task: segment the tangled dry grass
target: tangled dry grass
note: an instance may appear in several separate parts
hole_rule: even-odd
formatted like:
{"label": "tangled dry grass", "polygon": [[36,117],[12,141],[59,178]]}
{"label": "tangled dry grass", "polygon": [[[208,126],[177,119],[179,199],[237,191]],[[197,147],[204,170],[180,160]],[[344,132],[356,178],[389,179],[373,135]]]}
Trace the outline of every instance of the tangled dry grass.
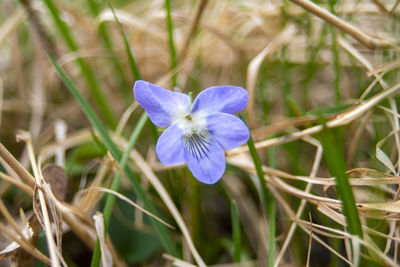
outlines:
{"label": "tangled dry grass", "polygon": [[[178,57],[177,69],[171,71],[163,0],[112,2],[144,79],[168,88],[173,86],[171,78],[177,73],[179,89],[185,92],[196,91],[217,84],[233,84],[247,88],[250,98],[246,117],[262,162],[265,181],[276,202],[276,245],[274,253],[276,266],[292,266],[334,264],[357,265],[361,262],[397,267],[400,232],[397,223],[400,211],[399,192],[399,170],[400,148],[398,102],[397,96],[400,86],[398,75],[398,1],[338,1],[333,16],[327,3],[312,4],[309,0],[273,1],[174,1],[172,8],[175,45]],[[76,61],[83,58],[90,66],[119,125],[109,132],[122,152],[128,147],[128,137],[135,127],[141,112],[131,93],[133,81],[123,41],[111,10],[104,4],[97,16],[91,15],[84,1],[56,1],[56,5],[78,44],[79,50],[72,50],[63,39],[43,1],[4,1],[0,3],[0,153],[0,197],[2,258],[12,259],[17,266],[30,266],[34,259],[55,266],[85,266],[99,238],[103,264],[121,266],[133,264],[186,266],[212,264],[233,265],[230,238],[229,200],[237,203],[243,231],[243,266],[264,266],[267,261],[269,220],[260,208],[259,189],[255,167],[246,145],[226,152],[229,170],[217,187],[212,188],[193,184],[184,166],[166,167],[157,162],[150,128],[146,128],[135,148],[129,154],[128,165],[141,176],[140,185],[162,211],[160,221],[168,227],[173,239],[181,246],[182,258],[173,257],[158,247],[140,261],[132,261],[105,231],[101,212],[103,194],[112,194],[136,207],[134,219],[128,216],[117,205],[112,214],[136,231],[154,235],[154,230],[144,217],[141,200],[132,201],[130,184],[114,158],[106,152],[96,132],[56,74],[47,57],[49,52],[69,74],[86,99],[101,113]],[[320,135],[324,128],[320,116],[326,118],[326,127],[335,130],[343,147],[348,177],[354,193],[364,236],[363,240],[349,234],[335,184],[324,162]],[[98,33],[100,24],[106,25],[115,48],[106,50]],[[123,175],[119,193],[109,189],[116,173]],[[43,230],[49,253],[38,250],[37,243]],[[121,62],[122,72],[118,77],[112,61],[115,57]],[[81,255],[67,243],[81,247]],[[73,240],[62,238],[72,232]]]}

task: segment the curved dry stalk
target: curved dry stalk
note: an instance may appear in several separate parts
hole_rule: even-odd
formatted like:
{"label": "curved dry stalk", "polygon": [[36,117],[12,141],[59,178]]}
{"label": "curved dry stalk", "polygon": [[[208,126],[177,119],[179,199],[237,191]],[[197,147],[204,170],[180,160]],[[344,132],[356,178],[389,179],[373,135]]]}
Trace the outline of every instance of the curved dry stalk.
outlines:
{"label": "curved dry stalk", "polygon": [[59,254],[57,253],[57,249],[51,228],[51,225],[49,215],[47,208],[47,203],[46,198],[43,191],[41,190],[41,186],[45,183],[41,174],[39,167],[36,162],[34,153],[29,133],[25,132],[21,132],[16,138],[25,141],[29,157],[36,181],[36,183],[39,187],[38,193],[44,225],[44,229],[46,236],[52,266],[57,267],[61,266],[60,261]]}
{"label": "curved dry stalk", "polygon": [[180,259],[167,254],[163,254],[163,258],[164,258],[171,261],[173,265],[173,266],[180,267],[195,267],[197,266],[190,263]]}
{"label": "curved dry stalk", "polygon": [[[392,134],[394,134],[395,142],[397,150],[397,154],[398,164],[400,161],[400,139],[399,134],[400,126],[398,118],[398,114],[397,105],[393,98],[394,97],[389,96],[388,98],[392,114],[391,120],[393,128]],[[373,69],[372,64],[360,53],[353,47],[349,43],[342,39],[338,40],[341,45],[363,65],[366,67],[367,71],[372,71]],[[394,165],[382,150],[380,149],[379,144],[383,143],[387,137],[378,142],[376,146],[376,157],[391,170],[392,173],[398,175],[393,165]],[[379,75],[375,73],[374,75],[384,89],[388,87],[387,83],[381,78],[383,74]],[[396,221],[390,222],[390,234],[393,235],[396,227]],[[386,245],[385,254],[389,251],[392,242],[389,238]],[[400,193],[400,188],[399,186],[397,192],[394,197],[394,201],[396,201]],[[364,96],[366,92],[362,95]]]}
{"label": "curved dry stalk", "polygon": [[111,194],[126,202],[130,205],[134,207],[144,213],[158,221],[166,226],[171,229],[175,229],[175,227],[170,224],[166,222],[162,219],[148,211],[142,207],[123,195],[117,192],[107,188],[99,187],[95,187],[88,189],[80,191],[82,192],[87,192],[92,189]]}
{"label": "curved dry stalk", "polygon": [[[146,33],[160,42],[165,43],[166,39],[164,32],[158,27],[153,24],[155,23],[149,23],[149,22],[135,16],[128,12],[114,8],[115,13],[120,23],[128,26],[133,27],[138,30]],[[110,9],[105,9],[98,17],[98,23],[106,21],[114,22],[115,24],[115,19],[113,13]]]}
{"label": "curved dry stalk", "polygon": [[134,112],[139,105],[135,100],[124,112],[121,117],[121,118],[118,123],[115,133],[116,136],[120,136],[128,121],[133,112]]}
{"label": "curved dry stalk", "polygon": [[6,220],[12,228],[23,241],[24,239],[24,242],[28,242],[25,237],[22,233],[19,227],[14,219],[11,215],[1,199],[0,200],[0,212],[2,213]]}
{"label": "curved dry stalk", "polygon": [[310,262],[311,250],[312,237],[313,229],[312,218],[310,213],[309,212],[310,226],[310,232],[308,248],[306,263],[306,267],[309,267]]}
{"label": "curved dry stalk", "polygon": [[391,44],[382,40],[374,38],[366,34],[355,27],[349,23],[339,18],[331,13],[308,0],[289,0],[298,5],[317,16],[333,25],[334,26],[352,36],[358,41],[363,44],[367,47],[371,49],[386,47],[390,46]]}
{"label": "curved dry stalk", "polygon": [[188,33],[186,34],[185,39],[183,42],[183,48],[179,56],[179,60],[180,62],[184,62],[189,48],[190,42],[199,24],[204,11],[206,6],[208,2],[208,0],[200,0],[196,9],[195,14],[192,21],[191,19],[191,21]]}
{"label": "curved dry stalk", "polygon": [[185,238],[189,248],[195,260],[199,266],[204,267],[206,266],[194,245],[189,232],[183,219],[171,198],[166,190],[157,177],[153,172],[146,162],[136,150],[133,150],[130,155],[132,159],[141,171],[146,178],[147,178],[158,193],[171,213],[178,225],[181,230],[183,235]]}
{"label": "curved dry stalk", "polygon": [[[185,224],[177,209],[174,204],[172,200],[165,189],[154,174],[151,169],[139,154],[134,150],[131,154],[132,159],[136,162],[138,167],[143,171],[146,171],[146,176],[150,181],[161,197],[165,202],[171,213],[177,222],[187,242],[198,265],[205,266],[203,261],[195,248],[192,240]],[[62,144],[65,148],[74,146],[92,139],[91,133],[87,130],[83,130],[85,131],[78,132],[78,134],[73,135],[66,139]],[[54,154],[54,150],[59,144],[54,144],[47,146],[41,150],[39,162],[43,162]],[[55,199],[57,206],[61,211],[66,212],[71,210],[65,206],[66,205],[59,202]],[[141,163],[137,163],[138,160]]]}
{"label": "curved dry stalk", "polygon": [[265,58],[277,49],[282,46],[291,41],[295,35],[297,31],[295,24],[291,24],[286,26],[284,30],[277,36],[255,57],[251,60],[249,64],[247,69],[246,86],[249,96],[249,102],[246,108],[249,116],[248,117],[250,128],[254,128],[256,124],[255,119],[254,104],[255,88],[257,83],[259,70],[260,67]]}
{"label": "curved dry stalk", "polygon": [[0,172],[0,178],[9,183],[14,185],[22,190],[28,194],[28,195],[32,196],[33,192],[32,188],[27,185],[24,183],[2,172]]}
{"label": "curved dry stalk", "polygon": [[[315,154],[315,158],[313,164],[310,175],[310,177],[315,177],[320,165],[322,157],[322,153],[323,151],[322,146],[319,141],[313,138],[307,137],[309,138],[305,138],[306,141],[315,146],[316,146],[317,150]],[[288,233],[275,261],[275,266],[279,266],[279,263],[291,241],[295,231],[297,227],[297,223],[293,222],[289,229]],[[307,202],[305,199],[302,199],[296,213],[296,219],[301,217]],[[313,184],[308,182],[304,191],[308,193],[311,191]],[[309,245],[311,246],[312,235],[310,234],[310,238]],[[311,250],[309,247],[308,259]],[[312,229],[310,229],[310,233],[312,234]],[[309,262],[307,260],[307,265]],[[311,221],[311,216],[310,219]]]}
{"label": "curved dry stalk", "polygon": [[15,159],[11,153],[7,150],[1,142],[0,143],[0,157],[17,173],[19,177],[25,181],[29,186],[33,187],[35,183],[35,179],[19,162],[19,161]]}
{"label": "curved dry stalk", "polygon": [[18,236],[9,231],[7,227],[4,224],[0,223],[0,231],[6,235],[9,238],[17,243],[22,248],[26,251],[30,253],[35,257],[43,262],[47,264],[51,263],[50,259],[46,256],[30,243],[26,241],[26,240],[22,238],[22,239]]}
{"label": "curved dry stalk", "polygon": [[[283,198],[281,194],[273,187],[272,186],[268,186],[270,191],[273,193],[276,199],[281,205],[286,213],[288,214],[290,218],[296,218],[294,213],[291,209],[287,202]],[[324,241],[322,239],[315,235],[313,235],[313,239],[323,246],[338,257],[351,266],[355,266],[350,261],[338,252],[335,250]],[[307,234],[310,235],[310,229],[302,224],[297,225]]]}
{"label": "curved dry stalk", "polygon": [[27,16],[26,11],[22,8],[18,8],[6,21],[2,23],[2,25],[0,29],[0,44],[5,40],[6,40],[8,35],[13,31],[18,28],[20,24],[24,21]]}
{"label": "curved dry stalk", "polygon": [[93,216],[94,224],[95,222],[95,227],[100,245],[101,253],[101,260],[102,266],[113,266],[113,261],[111,253],[105,238],[104,219],[102,213],[98,212],[97,212]]}

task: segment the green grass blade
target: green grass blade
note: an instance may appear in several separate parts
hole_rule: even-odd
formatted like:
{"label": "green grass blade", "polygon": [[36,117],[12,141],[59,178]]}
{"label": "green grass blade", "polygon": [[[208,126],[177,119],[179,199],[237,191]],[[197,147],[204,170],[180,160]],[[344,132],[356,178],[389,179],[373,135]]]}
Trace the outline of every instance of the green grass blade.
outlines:
{"label": "green grass blade", "polygon": [[141,79],[141,75],[138,68],[129,45],[129,43],[121,25],[116,15],[115,11],[110,3],[111,2],[107,2],[113,14],[115,20],[118,26],[124,42],[125,50],[127,54],[129,64],[131,69],[132,75],[135,80],[137,80]]}
{"label": "green grass blade", "polygon": [[[146,123],[148,118],[146,113],[144,113],[139,120],[134,130],[131,135],[128,145],[125,150],[119,163],[119,164],[121,168],[125,168],[126,165],[129,158],[130,153],[134,147],[138,139],[140,134]],[[109,197],[110,201],[107,201],[103,210],[103,214],[105,227],[106,231],[111,218],[111,214],[115,197],[116,196],[112,197]],[[111,186],[111,189],[115,191],[118,190],[121,177],[121,176],[118,172],[115,177]]]}
{"label": "green grass blade", "polygon": [[[152,213],[157,214],[155,206],[149,199],[141,187],[139,181],[138,176],[125,164],[129,153],[128,148],[123,155],[122,155],[115,143],[111,139],[107,131],[102,124],[100,120],[77,89],[71,80],[64,71],[51,56],[49,58],[56,70],[58,74],[78,103],[88,119],[99,134],[104,144],[113,156],[120,164],[125,163],[121,167],[125,175],[130,181],[137,196],[143,203],[145,209]],[[172,255],[177,256],[176,248],[165,227],[157,221],[151,218],[150,219],[160,240],[167,252]],[[147,115],[143,115],[138,125],[130,139],[130,146],[133,146],[137,140],[138,136],[144,125]],[[119,182],[120,179],[116,179],[119,181],[114,181],[113,184],[112,189],[116,191],[118,190]],[[112,202],[112,195],[108,195],[106,202]],[[97,265],[92,265],[93,266],[99,266]]]}
{"label": "green grass blade", "polygon": [[177,84],[177,75],[176,71],[177,63],[177,59],[175,47],[174,43],[173,30],[173,26],[171,14],[171,9],[170,0],[165,0],[166,19],[166,23],[168,34],[168,39],[170,58],[170,68],[173,73],[172,78],[172,83],[173,87],[178,85]]}
{"label": "green grass blade", "polygon": [[[116,127],[116,120],[100,87],[91,68],[90,67],[83,58],[79,57],[76,60],[86,81],[89,86],[90,92],[97,104],[104,118],[111,127],[114,128]],[[78,47],[70,32],[68,27],[64,21],[61,18],[57,9],[52,0],[43,0],[45,4],[49,10],[58,29],[65,41],[69,49],[73,52],[78,51]]]}
{"label": "green grass blade", "polygon": [[[334,76],[335,96],[336,104],[340,104],[341,102],[341,96],[340,75],[340,65],[339,52],[337,40],[337,36],[336,27],[330,25],[331,31],[331,35],[333,62]],[[330,0],[328,1],[329,7],[329,9],[332,14],[336,14],[335,9],[336,0]]]}
{"label": "green grass blade", "polygon": [[256,149],[251,134],[247,143],[248,145],[250,154],[254,163],[257,175],[261,188],[261,192],[262,196],[261,197],[263,206],[267,217],[269,221],[269,240],[268,245],[269,243],[268,256],[268,267],[274,267],[275,238],[275,222],[276,224],[275,217],[275,203],[274,199],[272,195],[267,188],[265,179],[260,158]]}
{"label": "green grass blade", "polygon": [[238,214],[238,210],[236,202],[233,199],[231,202],[231,216],[232,232],[234,245],[234,249],[233,258],[234,262],[240,262],[241,258],[241,249],[242,251],[241,244],[241,237],[240,222]]}
{"label": "green grass blade", "polygon": [[[121,34],[123,38],[125,48],[125,52],[126,52],[132,76],[135,80],[139,80],[142,79],[138,66],[131,50],[129,43],[122,26],[117,16],[116,15],[115,11],[111,4],[108,1],[108,4],[113,14],[115,20],[119,28]],[[156,126],[154,124],[150,124],[150,129],[155,142],[157,141],[158,137]]]}
{"label": "green grass blade", "polygon": [[320,135],[324,153],[324,157],[331,175],[335,177],[336,185],[336,190],[338,195],[342,202],[343,207],[343,211],[348,227],[349,232],[362,238],[363,234],[360,220],[357,208],[356,207],[354,195],[347,176],[345,163],[344,158],[344,154],[340,147],[337,143],[331,129],[324,128]]}
{"label": "green grass blade", "polygon": [[[145,112],[141,117],[130,137],[128,145],[123,155],[119,164],[121,168],[125,168],[127,162],[129,157],[129,154],[135,145],[144,126],[147,121],[147,115]],[[106,201],[103,211],[104,225],[105,231],[107,231],[111,218],[113,206],[114,206],[116,198],[114,195],[108,195]],[[93,267],[99,265],[101,253],[99,240],[97,240],[94,250],[92,258],[91,266]],[[117,173],[114,178],[110,189],[114,191],[118,191],[120,184],[121,178],[121,174]]]}
{"label": "green grass blade", "polygon": [[[114,51],[114,45],[112,40],[111,40],[109,32],[106,23],[103,21],[98,24],[98,34],[102,41],[104,46],[107,50],[110,55],[111,55],[110,60],[113,66],[114,73],[117,81],[122,92],[126,97],[131,93],[130,86],[127,81],[125,77],[123,68],[121,63]],[[93,16],[97,17],[100,13],[100,2],[93,0],[88,0],[89,9]]]}

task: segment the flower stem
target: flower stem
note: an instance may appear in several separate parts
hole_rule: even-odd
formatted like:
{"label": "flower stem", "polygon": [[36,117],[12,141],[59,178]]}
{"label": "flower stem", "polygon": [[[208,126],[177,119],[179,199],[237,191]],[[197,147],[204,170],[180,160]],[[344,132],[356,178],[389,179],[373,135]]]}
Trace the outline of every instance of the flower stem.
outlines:
{"label": "flower stem", "polygon": [[173,73],[172,76],[172,87],[178,86],[177,85],[177,75],[176,71],[177,65],[177,59],[175,47],[174,43],[173,30],[173,26],[171,14],[171,7],[170,0],[165,0],[166,19],[166,23],[168,34],[168,40],[170,56],[170,68]]}
{"label": "flower stem", "polygon": [[232,234],[233,238],[234,246],[233,258],[234,262],[240,262],[241,258],[241,237],[240,222],[239,218],[237,205],[235,201],[231,199],[231,214]]}
{"label": "flower stem", "polygon": [[254,142],[250,134],[249,140],[247,142],[252,159],[254,163],[257,175],[261,189],[261,201],[263,205],[264,209],[264,214],[269,220],[269,240],[268,245],[269,243],[268,256],[268,266],[273,267],[274,265],[275,238],[275,203],[272,193],[267,189],[266,182],[262,169],[262,165],[257,151],[254,145]]}

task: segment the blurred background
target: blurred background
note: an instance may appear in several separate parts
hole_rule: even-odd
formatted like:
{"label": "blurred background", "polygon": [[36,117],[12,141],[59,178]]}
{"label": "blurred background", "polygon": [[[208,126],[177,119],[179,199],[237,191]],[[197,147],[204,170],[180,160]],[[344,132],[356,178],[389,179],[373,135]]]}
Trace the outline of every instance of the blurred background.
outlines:
{"label": "blurred background", "polygon": [[[61,175],[69,184],[55,181],[66,192],[62,202],[70,208],[57,222],[62,236],[61,254],[68,266],[91,266],[97,234],[92,217],[97,210],[104,213],[106,198],[112,194],[88,188],[99,187],[110,188],[147,209],[148,205],[137,190],[137,185],[161,218],[174,226],[161,231],[150,222],[150,218],[119,197],[113,206],[107,226],[110,240],[105,242],[115,266],[189,266],[202,264],[228,266],[266,266],[272,248],[276,266],[348,266],[358,260],[369,266],[396,265],[398,252],[398,192],[399,129],[397,88],[388,93],[387,89],[398,86],[398,67],[399,1],[368,0],[352,1],[312,1],[160,0],[64,1],[42,0],[1,0],[0,5],[0,142],[20,165],[15,167],[1,155],[0,168],[2,173],[35,189],[21,177],[21,167],[35,175],[32,160],[44,167],[51,162],[62,166]],[[216,85],[234,85],[247,88],[250,98],[249,105],[242,115],[248,124],[260,158],[268,191],[272,195],[275,218],[269,217],[256,171],[257,166],[246,145],[227,153],[227,170],[221,181],[212,186],[203,185],[193,178],[185,166],[166,167],[157,162],[153,147],[161,131],[148,121],[144,126],[143,111],[135,101],[132,92],[134,81],[140,78],[166,88],[196,95],[205,88]],[[342,210],[329,159],[338,158],[338,171],[350,179],[356,202],[372,204],[357,206],[365,241],[358,252],[353,250]],[[32,192],[1,176],[0,196],[13,220],[22,229],[30,217],[42,212],[34,209]],[[106,153],[111,150],[97,126],[83,110],[82,105],[71,92],[69,80],[94,111],[122,154],[133,142],[135,154],[127,160],[133,178],[123,175],[118,186],[114,187],[115,175],[122,172]],[[164,196],[157,189],[151,175],[162,184],[183,220],[202,260],[197,258]],[[336,151],[322,159],[321,135],[323,120],[330,121],[329,140]],[[34,246],[47,255],[46,235],[39,229],[27,240]],[[22,256],[19,251],[3,253],[1,262],[7,267],[11,258],[34,260],[30,254]],[[14,239],[6,234],[1,236],[0,249],[6,248]],[[68,77],[61,78],[48,56],[53,57]],[[1,225],[12,230],[10,220],[2,210]],[[269,244],[271,220],[275,222],[274,247]],[[28,136],[30,141],[17,141],[16,134]],[[36,260],[34,266],[43,266],[43,262]],[[168,241],[174,249],[168,250]],[[132,142],[133,132],[138,134]],[[314,126],[320,128],[307,132]]]}

